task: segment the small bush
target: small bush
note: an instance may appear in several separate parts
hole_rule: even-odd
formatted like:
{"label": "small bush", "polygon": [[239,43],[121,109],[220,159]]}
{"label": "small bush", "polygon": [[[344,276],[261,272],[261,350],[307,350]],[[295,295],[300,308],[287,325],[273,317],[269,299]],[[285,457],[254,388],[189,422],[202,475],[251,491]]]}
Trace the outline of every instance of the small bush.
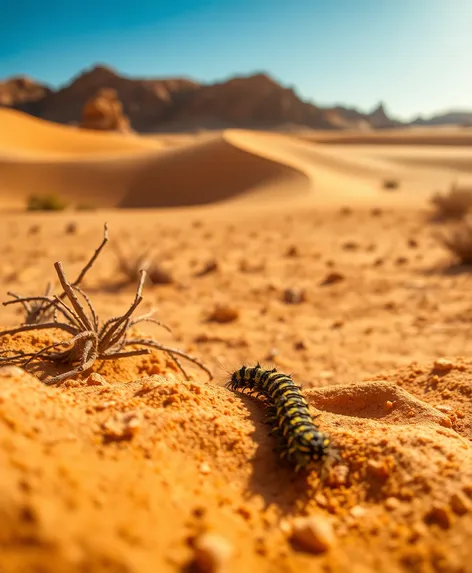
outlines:
{"label": "small bush", "polygon": [[472,265],[472,219],[465,219],[459,223],[446,234],[442,234],[438,236],[439,239],[445,247],[455,255],[461,265]]}
{"label": "small bush", "polygon": [[28,198],[27,207],[27,211],[62,211],[67,207],[67,203],[57,194],[51,193],[52,194],[38,195],[32,195]]}
{"label": "small bush", "polygon": [[399,180],[393,179],[385,179],[382,184],[384,189],[387,190],[395,190],[399,188],[400,184]]}
{"label": "small bush", "polygon": [[459,188],[456,184],[452,184],[448,192],[444,193],[437,192],[430,200],[434,207],[433,220],[440,221],[458,219],[464,218],[468,213],[472,207],[472,188]]}

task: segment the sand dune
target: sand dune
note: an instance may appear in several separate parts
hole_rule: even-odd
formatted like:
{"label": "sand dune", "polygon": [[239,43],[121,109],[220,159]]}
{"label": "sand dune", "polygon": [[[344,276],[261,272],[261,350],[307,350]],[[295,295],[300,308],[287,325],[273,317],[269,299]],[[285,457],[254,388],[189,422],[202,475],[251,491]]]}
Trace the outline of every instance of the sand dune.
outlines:
{"label": "sand dune", "polygon": [[[472,178],[470,152],[466,146],[453,146],[447,142],[451,135],[447,130],[432,130],[427,138],[425,129],[419,132],[424,142],[444,141],[444,146],[414,145],[415,132],[405,136],[405,131],[389,132],[374,136],[393,144],[378,146],[369,144],[372,134],[358,136],[357,145],[351,145],[354,135],[336,136],[337,145],[324,143],[334,142],[333,135],[326,135],[323,143],[317,143],[316,136],[306,137],[240,130],[230,130],[173,138],[165,134],[153,137],[99,133],[53,124],[9,110],[0,110],[0,204],[9,208],[23,208],[26,197],[33,193],[57,193],[73,203],[84,203],[99,207],[148,208],[192,206],[231,200],[271,203],[281,200],[338,203],[349,201],[363,203],[381,199],[383,203],[418,202],[438,187],[448,186],[453,178]],[[382,193],[382,180],[393,177],[401,182],[401,193]],[[407,139],[411,144],[398,146]]]}

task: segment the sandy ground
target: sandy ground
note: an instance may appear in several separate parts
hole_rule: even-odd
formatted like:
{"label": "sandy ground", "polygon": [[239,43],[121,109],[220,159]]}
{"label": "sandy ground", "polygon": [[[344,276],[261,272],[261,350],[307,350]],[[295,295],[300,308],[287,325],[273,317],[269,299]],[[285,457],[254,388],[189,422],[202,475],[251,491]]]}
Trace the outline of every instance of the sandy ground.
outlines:
{"label": "sandy ground", "polygon": [[[0,194],[4,209],[0,231],[0,291],[40,295],[54,276],[53,262],[61,259],[69,277],[75,277],[102,238],[104,220],[109,224],[110,242],[82,284],[103,320],[126,311],[134,296],[136,284],[125,285],[112,247],[116,243],[136,255],[154,245],[158,262],[174,277],[169,285],[145,285],[142,313],[154,307],[158,318],[172,328],[173,335],[151,324],[141,332],[198,356],[215,373],[212,381],[194,367],[188,382],[162,353],[94,364],[104,380],[92,381],[88,372],[55,388],[16,368],[0,369],[0,572],[310,571],[369,571],[468,572],[472,556],[472,363],[470,275],[459,270],[433,236],[437,229],[427,219],[426,199],[433,181],[449,182],[458,162],[467,167],[467,149],[421,145],[323,145],[289,136],[238,131],[159,138],[106,136],[38,123],[42,138],[48,134],[49,156],[38,139],[23,132],[9,141],[0,123],[0,172],[10,178]],[[259,399],[233,394],[223,386],[233,370],[258,361],[293,375],[341,457],[320,477],[318,470],[297,474],[278,459]],[[200,202],[226,198],[223,203],[174,209],[112,210],[36,214],[19,211],[21,197],[61,180],[60,192],[80,199],[81,188],[74,180],[74,172],[99,185],[92,163],[100,165],[103,186],[97,200],[104,208],[134,199],[135,205],[154,207],[170,196],[195,203],[209,181],[216,185]],[[54,330],[2,337],[0,349],[39,348],[65,336]],[[11,306],[2,308],[0,324],[7,328],[22,320]],[[112,167],[142,179],[131,194]],[[382,191],[381,180],[395,172],[402,184],[397,192]],[[216,307],[232,310],[232,320],[222,323],[209,320]],[[309,542],[298,531],[311,523]]]}

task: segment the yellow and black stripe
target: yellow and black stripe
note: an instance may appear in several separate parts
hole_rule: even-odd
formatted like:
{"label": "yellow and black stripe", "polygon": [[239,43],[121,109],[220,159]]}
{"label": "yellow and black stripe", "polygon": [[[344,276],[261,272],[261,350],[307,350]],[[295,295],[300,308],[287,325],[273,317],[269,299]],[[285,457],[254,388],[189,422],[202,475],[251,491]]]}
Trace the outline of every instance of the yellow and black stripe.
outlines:
{"label": "yellow and black stripe", "polygon": [[294,465],[296,471],[306,467],[312,462],[323,462],[328,457],[330,448],[330,440],[327,435],[319,431],[309,411],[308,405],[299,388],[288,375],[278,372],[275,368],[267,371],[258,364],[254,367],[243,366],[232,375],[227,387],[234,391],[246,391],[250,394],[256,394],[265,398],[269,409],[269,416],[268,420],[273,426],[271,433],[279,437],[281,456],[286,458]]}

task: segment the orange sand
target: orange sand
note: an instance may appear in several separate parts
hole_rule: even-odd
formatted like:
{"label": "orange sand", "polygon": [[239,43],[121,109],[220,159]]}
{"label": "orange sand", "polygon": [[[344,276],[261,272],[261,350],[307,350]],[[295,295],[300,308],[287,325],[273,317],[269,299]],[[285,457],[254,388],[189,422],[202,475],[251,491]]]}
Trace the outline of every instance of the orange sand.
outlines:
{"label": "orange sand", "polygon": [[[379,571],[470,572],[472,523],[472,362],[470,276],[452,272],[448,255],[436,241],[425,215],[425,194],[435,176],[446,178],[448,167],[422,167],[413,160],[435,152],[398,146],[415,164],[399,167],[402,182],[399,191],[389,193],[380,189],[399,152],[365,146],[324,146],[281,135],[238,131],[196,135],[174,145],[143,137],[143,151],[127,150],[91,158],[77,152],[75,138],[100,136],[73,130],[56,149],[55,126],[43,124],[55,155],[42,164],[33,136],[23,148],[18,134],[16,147],[0,133],[0,173],[7,174],[19,197],[63,180],[60,191],[81,199],[81,188],[72,174],[95,183],[97,203],[109,207],[127,197],[141,206],[184,203],[187,208],[51,213],[3,212],[0,230],[0,292],[40,293],[54,276],[53,261],[62,260],[69,276],[75,276],[101,239],[103,222],[108,220],[111,242],[120,241],[137,253],[153,244],[162,265],[174,275],[173,284],[145,287],[142,313],[155,306],[159,318],[173,329],[173,336],[150,325],[142,332],[199,356],[216,374],[211,383],[194,367],[191,381],[185,381],[160,353],[94,365],[106,383],[88,386],[85,374],[54,389],[16,368],[0,370],[0,572],[146,572],[196,571],[200,535],[213,532],[230,550],[226,571],[294,572],[298,571],[367,572]],[[278,460],[264,417],[264,408],[257,399],[233,394],[222,386],[232,370],[259,360],[293,375],[341,455],[321,483],[317,471],[298,476]],[[103,319],[122,313],[133,299],[135,284],[125,288],[110,245],[82,283]],[[334,533],[327,551],[317,554],[302,549],[290,539],[296,517],[311,516]],[[38,348],[64,335],[51,332],[2,338],[1,348]],[[217,305],[229,305],[235,319],[224,324],[207,321]],[[0,322],[6,328],[22,320],[13,307],[4,307]],[[304,290],[303,302],[287,304],[285,290]],[[5,208],[21,206],[5,187],[0,193]],[[189,196],[193,203],[225,198],[233,201],[188,208]],[[134,176],[132,194],[114,171]],[[117,440],[117,435],[131,418],[135,431]],[[322,284],[333,271],[341,275],[338,283]],[[58,157],[68,141],[75,156]],[[463,155],[462,149],[453,149],[450,161]],[[65,231],[71,220],[78,226],[73,234]]]}

